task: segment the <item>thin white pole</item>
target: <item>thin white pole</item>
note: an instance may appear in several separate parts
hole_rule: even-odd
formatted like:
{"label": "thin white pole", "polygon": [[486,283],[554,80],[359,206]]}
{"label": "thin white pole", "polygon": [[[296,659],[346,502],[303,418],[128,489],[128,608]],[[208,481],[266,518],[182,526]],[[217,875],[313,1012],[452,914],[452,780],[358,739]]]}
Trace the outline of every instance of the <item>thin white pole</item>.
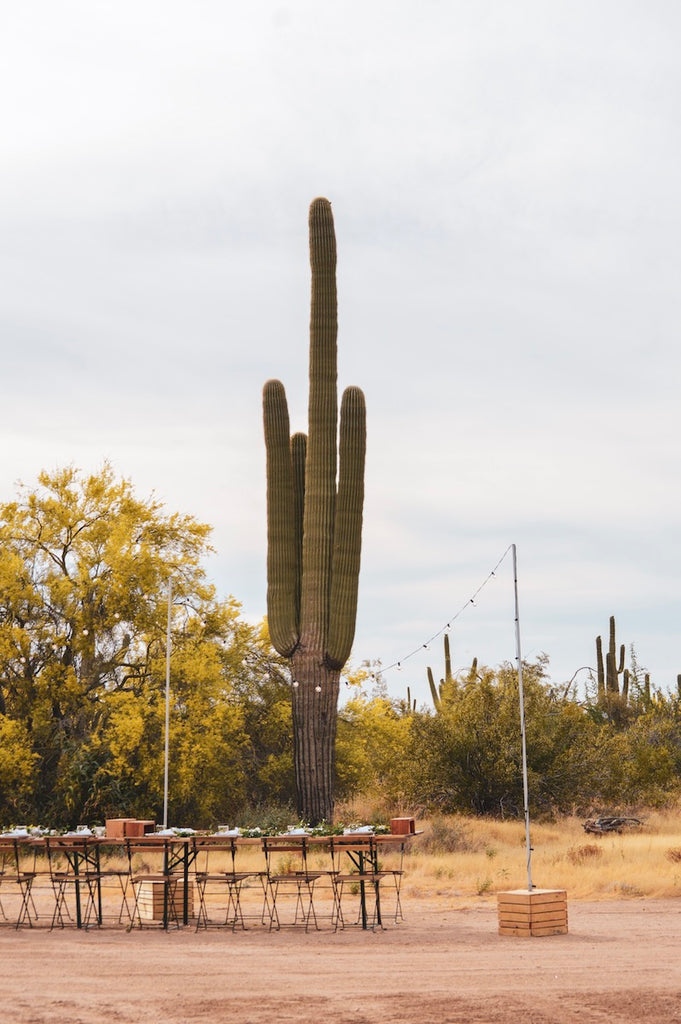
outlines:
{"label": "thin white pole", "polygon": [[167,631],[166,644],[166,670],[165,693],[165,732],[164,755],[164,791],[163,824],[164,831],[168,826],[168,787],[169,765],[169,720],[170,698],[170,669],[171,647],[171,617],[172,595],[172,585],[169,579],[168,587]]}
{"label": "thin white pole", "polygon": [[520,637],[518,590],[517,558],[516,545],[512,544],[515,610],[516,655],[517,659],[521,732],[523,792],[526,839],[527,865],[527,886],[528,892],[532,892],[531,861],[531,855],[532,851],[530,835],[530,828],[528,778],[526,744],[525,714],[523,680],[523,672]]}

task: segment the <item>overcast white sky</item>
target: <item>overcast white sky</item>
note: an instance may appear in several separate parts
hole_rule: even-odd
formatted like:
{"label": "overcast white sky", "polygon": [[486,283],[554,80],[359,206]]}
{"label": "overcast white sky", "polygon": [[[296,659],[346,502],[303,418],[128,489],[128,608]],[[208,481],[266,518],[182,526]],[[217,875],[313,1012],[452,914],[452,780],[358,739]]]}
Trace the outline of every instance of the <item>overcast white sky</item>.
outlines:
{"label": "overcast white sky", "polygon": [[[221,594],[233,594],[253,620],[265,614],[265,465],[260,390],[270,376],[286,384],[294,429],[306,428],[309,286],[307,208],[317,194],[333,201],[339,252],[339,388],[359,384],[368,398],[368,445],[363,560],[354,660],[402,661],[460,610],[513,541],[518,547],[523,655],[547,652],[557,683],[595,661],[594,638],[616,614],[619,642],[632,643],[657,687],[670,688],[681,671],[679,351],[681,8],[675,0],[418,0],[347,0],[343,3],[200,0],[27,0],[3,12],[0,94],[2,107],[0,202],[3,444],[0,448],[0,500],[12,498],[17,478],[33,484],[40,469],[70,464],[96,470],[106,458],[144,494],[154,490],[169,506],[213,524],[217,554],[207,567]],[[452,638],[454,666],[512,660],[515,654],[510,557],[457,621]],[[425,665],[444,672],[440,639],[386,677],[391,693],[428,699]]]}

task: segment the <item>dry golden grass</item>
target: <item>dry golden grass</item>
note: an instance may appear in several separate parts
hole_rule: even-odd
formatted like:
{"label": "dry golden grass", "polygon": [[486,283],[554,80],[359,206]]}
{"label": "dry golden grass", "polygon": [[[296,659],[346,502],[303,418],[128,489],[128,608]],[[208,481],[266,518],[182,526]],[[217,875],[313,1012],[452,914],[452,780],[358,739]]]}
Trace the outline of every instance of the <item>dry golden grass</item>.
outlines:
{"label": "dry golden grass", "polygon": [[[652,897],[681,897],[681,814],[677,812],[640,812],[642,827],[595,837],[584,832],[581,818],[565,817],[548,824],[532,823],[532,882],[538,888],[565,888],[570,899],[593,900],[643,896]],[[432,896],[458,907],[473,897],[490,896],[507,889],[527,888],[525,829],[523,821],[504,821],[458,816],[444,816],[416,821],[420,833],[410,845],[404,863],[403,893],[406,897],[425,898]],[[261,855],[256,847],[239,851],[240,868],[257,867]],[[383,867],[397,867],[397,854],[383,853]],[[324,866],[325,853],[314,854],[311,866]],[[356,819],[371,820],[369,807],[355,815]]]}
{"label": "dry golden grass", "polygon": [[[569,899],[592,900],[640,897],[681,897],[681,812],[638,812],[642,827],[599,836],[585,834],[581,818],[565,817],[550,823],[531,823],[533,885],[537,887],[567,889]],[[497,891],[527,887],[525,832],[524,821],[505,821],[459,816],[442,816],[416,821],[420,833],[409,846],[404,862],[403,895],[418,898],[434,897],[456,908],[474,897],[494,896]],[[258,842],[238,850],[239,870],[259,870],[265,867]],[[371,807],[354,808],[354,814],[343,808],[344,820],[372,820]],[[211,854],[211,866],[219,870],[224,858],[224,871],[231,866],[228,855]],[[310,867],[327,867],[328,853],[313,853]],[[398,867],[398,854],[387,852],[382,855],[383,867]],[[283,861],[277,869],[286,870]]]}
{"label": "dry golden grass", "polygon": [[[532,824],[532,883],[539,888],[565,888],[570,899],[611,899],[621,897],[671,897],[681,895],[681,816],[677,813],[653,812],[641,815],[642,827],[599,836],[587,835],[583,830],[582,819],[564,818],[549,824]],[[526,844],[524,822],[503,822],[477,818],[444,817],[417,823],[423,834],[414,841],[405,860],[404,894],[416,897],[436,896],[458,902],[464,899],[527,886]]]}

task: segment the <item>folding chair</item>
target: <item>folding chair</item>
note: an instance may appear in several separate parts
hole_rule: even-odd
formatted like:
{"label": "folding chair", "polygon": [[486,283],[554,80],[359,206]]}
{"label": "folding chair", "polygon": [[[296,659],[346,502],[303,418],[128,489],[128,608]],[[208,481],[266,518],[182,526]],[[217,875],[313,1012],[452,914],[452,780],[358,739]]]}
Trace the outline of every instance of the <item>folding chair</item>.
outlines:
{"label": "folding chair", "polygon": [[335,895],[334,918],[335,930],[345,927],[346,921],[343,905],[343,897],[350,895],[359,897],[356,923],[361,923],[363,929],[382,927],[380,883],[389,873],[379,869],[375,837],[370,834],[356,835],[330,836],[334,873],[333,878]]}
{"label": "folding chair", "polygon": [[[309,835],[287,836],[263,837],[262,841],[267,865],[267,888],[263,913],[269,912],[269,930],[282,928],[282,924],[277,903],[280,896],[289,895],[294,899],[294,913],[293,920],[285,923],[296,925],[302,923],[307,931],[312,923],[315,929],[319,929],[318,917],[315,907],[315,886],[322,880],[332,880],[333,870],[313,870],[309,867],[308,858],[311,844]],[[273,858],[278,855],[287,855],[288,863],[275,865]],[[332,907],[335,906],[335,890],[332,889]],[[334,915],[332,908],[331,920]]]}
{"label": "folding chair", "polygon": [[[16,885],[14,892],[19,898],[19,906],[16,920],[14,925],[17,930],[25,922],[32,928],[33,920],[38,920],[38,913],[32,896],[32,886],[37,874],[36,867],[36,848],[32,845],[32,869],[26,870],[22,863],[22,853],[26,850],[31,848],[31,844],[16,838],[0,839],[0,852],[1,862],[0,884]],[[3,921],[9,921],[1,900],[0,905]]]}
{"label": "folding chair", "polygon": [[98,884],[96,874],[90,867],[87,840],[68,836],[62,837],[46,837],[45,842],[49,871],[55,902],[51,927],[65,927],[67,918],[70,923],[74,921],[68,899],[73,898],[76,928],[87,927],[92,916],[99,923],[100,916]]}
{"label": "folding chair", "polygon": [[[171,921],[179,928],[180,920],[178,913],[184,901],[184,877],[174,871],[177,862],[172,852],[170,837],[146,836],[125,838],[129,870],[129,882],[132,888],[133,904],[129,929],[136,925],[142,929],[145,925],[167,928]],[[147,858],[161,859],[160,870],[152,871]]]}
{"label": "folding chair", "polygon": [[[237,871],[236,866],[236,856],[239,837],[195,836],[193,840],[194,848],[195,879],[199,904],[196,928],[229,927],[234,931],[237,927],[246,928],[241,901],[241,894],[244,883],[253,878],[258,878],[266,895],[266,872],[255,870]],[[220,870],[215,867],[217,855],[229,854],[227,869]],[[219,908],[218,920],[213,916]]]}
{"label": "folding chair", "polygon": [[[385,895],[385,882],[391,883],[395,899],[393,917],[395,923],[404,920],[401,903],[401,885],[404,872],[403,868],[405,849],[405,839],[396,840],[394,835],[374,836],[375,854],[375,863],[380,872],[384,885],[383,889]],[[399,854],[398,867],[386,866],[378,855],[394,853],[396,845],[399,845]],[[385,900],[380,910],[385,911]]]}
{"label": "folding chair", "polygon": [[[6,870],[5,866],[6,858],[6,848],[0,845],[0,890],[2,889],[2,885],[5,878]],[[2,920],[6,921],[8,920],[2,901],[2,894],[0,891],[0,913]]]}
{"label": "folding chair", "polygon": [[[96,889],[97,907],[97,923],[102,925],[104,916],[103,907],[105,892],[112,886],[120,898],[116,923],[120,925],[125,924],[129,928],[133,921],[133,912],[129,903],[130,875],[129,865],[126,852],[122,843],[109,840],[95,840],[88,858],[88,872],[91,884]],[[125,867],[116,866],[116,858],[120,859],[124,858]]]}

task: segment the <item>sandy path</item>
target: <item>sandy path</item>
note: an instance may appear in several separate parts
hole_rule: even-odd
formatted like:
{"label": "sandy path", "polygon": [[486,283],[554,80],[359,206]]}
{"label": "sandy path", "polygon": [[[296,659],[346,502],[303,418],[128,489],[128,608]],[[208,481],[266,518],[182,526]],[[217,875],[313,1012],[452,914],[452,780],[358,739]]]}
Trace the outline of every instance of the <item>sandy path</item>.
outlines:
{"label": "sandy path", "polygon": [[681,902],[645,900],[569,904],[570,934],[530,940],[497,936],[496,903],[490,898],[456,910],[410,899],[404,924],[376,933],[350,928],[342,932],[264,931],[195,933],[192,928],[174,932],[101,930],[90,932],[0,929],[3,1007],[15,1024],[156,1022],[239,1021],[249,1024],[318,1021],[331,1016],[338,1024],[373,1022],[465,1022],[469,1024],[521,1021],[525,1024],[561,1024],[590,1022],[665,1024],[681,1020]]}

